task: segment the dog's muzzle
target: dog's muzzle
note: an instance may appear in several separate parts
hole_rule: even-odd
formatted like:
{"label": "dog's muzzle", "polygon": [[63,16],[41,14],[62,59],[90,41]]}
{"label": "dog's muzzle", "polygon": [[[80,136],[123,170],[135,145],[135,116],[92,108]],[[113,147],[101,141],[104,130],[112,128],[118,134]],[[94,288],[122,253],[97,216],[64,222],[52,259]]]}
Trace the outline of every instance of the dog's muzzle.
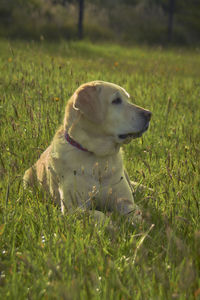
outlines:
{"label": "dog's muzzle", "polygon": [[143,133],[147,131],[149,127],[149,122],[148,122],[141,131],[132,133],[122,134],[118,135],[119,138],[123,140],[128,138],[132,138],[133,139],[141,137]]}
{"label": "dog's muzzle", "polygon": [[143,133],[147,131],[149,127],[149,123],[151,118],[152,113],[150,111],[144,110],[146,111],[142,111],[141,114],[142,117],[145,121],[146,122],[142,130],[141,130],[137,132],[133,132],[129,133],[119,134],[118,137],[123,140],[127,139],[128,138],[134,139],[135,138],[141,137]]}

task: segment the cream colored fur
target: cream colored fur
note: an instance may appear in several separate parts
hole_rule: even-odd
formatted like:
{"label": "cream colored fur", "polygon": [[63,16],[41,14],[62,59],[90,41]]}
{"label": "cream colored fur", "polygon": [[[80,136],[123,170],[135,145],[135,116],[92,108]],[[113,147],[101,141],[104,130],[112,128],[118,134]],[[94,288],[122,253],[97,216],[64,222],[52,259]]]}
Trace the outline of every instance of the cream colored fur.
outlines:
{"label": "cream colored fur", "polygon": [[[40,182],[50,193],[57,203],[61,204],[62,212],[71,211],[78,207],[85,209],[90,209],[94,208],[99,211],[116,211],[122,215],[127,215],[132,212],[133,218],[140,218],[141,214],[138,208],[134,202],[132,190],[123,166],[122,154],[119,147],[124,143],[130,142],[132,138],[140,136],[148,127],[151,113],[144,109],[134,105],[129,102],[129,95],[124,89],[117,85],[101,81],[95,81],[84,84],[78,88],[67,103],[65,113],[63,124],[55,135],[51,144],[42,154],[38,161],[29,169],[25,172],[24,179],[26,184],[34,185],[35,180]],[[64,136],[66,131],[72,139],[88,150],[87,153],[69,144]]]}

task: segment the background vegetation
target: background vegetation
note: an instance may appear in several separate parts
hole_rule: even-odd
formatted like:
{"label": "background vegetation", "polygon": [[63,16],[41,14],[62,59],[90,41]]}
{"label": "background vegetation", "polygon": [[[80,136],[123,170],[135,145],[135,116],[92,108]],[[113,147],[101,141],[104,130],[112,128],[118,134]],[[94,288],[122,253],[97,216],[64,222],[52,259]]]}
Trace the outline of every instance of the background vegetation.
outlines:
{"label": "background vegetation", "polygon": [[0,5],[0,36],[37,40],[42,39],[76,39],[82,35],[78,30],[79,8],[80,3],[84,2],[83,11],[84,37],[91,40],[109,40],[126,43],[159,44],[165,45],[169,43],[175,44],[192,45],[199,45],[200,29],[200,2],[196,0],[100,0],[17,0],[1,0]]}
{"label": "background vegetation", "polygon": [[[200,168],[199,152],[200,146],[199,123],[200,98],[200,55],[198,50],[164,50],[160,48],[122,47],[108,44],[94,45],[84,42],[74,42],[48,43],[44,41],[38,43],[0,40],[0,193],[0,299],[164,299],[200,299],[200,289]],[[96,79],[101,79],[117,83],[127,89],[135,103],[151,110],[153,114],[150,130],[143,137],[124,147],[125,164],[131,178],[153,188],[154,192],[146,191],[142,194],[136,193],[135,200],[143,209],[146,223],[136,228],[126,224],[125,220],[116,219],[115,228],[110,232],[106,226],[97,227],[92,218],[74,213],[63,217],[59,209],[51,204],[51,198],[38,188],[33,191],[23,189],[22,182],[23,173],[38,157],[49,144],[62,119],[66,102],[74,90],[82,83]]]}

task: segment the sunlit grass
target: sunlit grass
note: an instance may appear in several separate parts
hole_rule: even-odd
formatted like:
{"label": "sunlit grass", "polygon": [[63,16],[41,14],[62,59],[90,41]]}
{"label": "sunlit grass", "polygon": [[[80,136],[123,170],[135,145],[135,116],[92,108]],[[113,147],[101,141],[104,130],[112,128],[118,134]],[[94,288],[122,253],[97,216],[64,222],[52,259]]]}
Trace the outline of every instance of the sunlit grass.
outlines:
{"label": "sunlit grass", "polygon": [[[129,48],[106,44],[98,45],[76,42],[53,44],[0,41],[0,89],[0,126],[1,131],[0,156],[0,189],[1,193],[0,212],[0,293],[3,299],[176,299],[198,299],[200,295],[200,281],[199,277],[200,261],[200,166],[199,157],[200,137],[199,133],[200,117],[200,55],[198,51],[152,49],[135,47]],[[38,188],[33,191],[24,191],[22,185],[22,177],[25,170],[31,166],[50,142],[63,117],[64,106],[74,90],[82,83],[97,79],[114,82],[126,88],[135,103],[151,110],[153,114],[150,130],[143,137],[124,147],[125,164],[131,179],[153,188],[154,192],[137,193],[136,200],[143,208],[147,222],[144,226],[134,229],[119,219],[115,231],[108,231],[104,228],[95,227],[89,216],[71,215],[62,217],[59,209],[51,204],[51,198]],[[155,225],[150,232],[151,224]]]}

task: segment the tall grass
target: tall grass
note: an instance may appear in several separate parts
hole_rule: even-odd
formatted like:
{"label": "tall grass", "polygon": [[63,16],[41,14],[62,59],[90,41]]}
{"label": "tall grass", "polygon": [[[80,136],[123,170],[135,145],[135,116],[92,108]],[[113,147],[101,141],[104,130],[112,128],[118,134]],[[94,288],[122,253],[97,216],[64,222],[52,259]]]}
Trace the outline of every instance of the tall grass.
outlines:
{"label": "tall grass", "polygon": [[[0,40],[0,89],[0,124],[1,128],[0,159],[0,193],[0,295],[2,299],[199,299],[200,295],[200,168],[199,152],[200,146],[199,124],[200,96],[200,56],[197,51],[169,50],[142,48],[125,48],[113,45],[96,45],[74,42],[57,44],[13,42]],[[146,223],[136,228],[132,228],[123,220],[117,220],[113,231],[108,231],[105,226],[96,226],[95,221],[87,215],[74,214],[62,216],[59,209],[51,204],[51,198],[38,187],[33,190],[23,190],[22,179],[24,171],[33,164],[42,152],[49,144],[62,119],[66,102],[74,90],[82,83],[98,79],[114,82],[126,88],[135,103],[151,110],[153,114],[150,130],[143,137],[124,147],[125,164],[131,178],[152,188],[154,193],[147,190],[142,193],[137,192],[135,201],[143,208]]]}

